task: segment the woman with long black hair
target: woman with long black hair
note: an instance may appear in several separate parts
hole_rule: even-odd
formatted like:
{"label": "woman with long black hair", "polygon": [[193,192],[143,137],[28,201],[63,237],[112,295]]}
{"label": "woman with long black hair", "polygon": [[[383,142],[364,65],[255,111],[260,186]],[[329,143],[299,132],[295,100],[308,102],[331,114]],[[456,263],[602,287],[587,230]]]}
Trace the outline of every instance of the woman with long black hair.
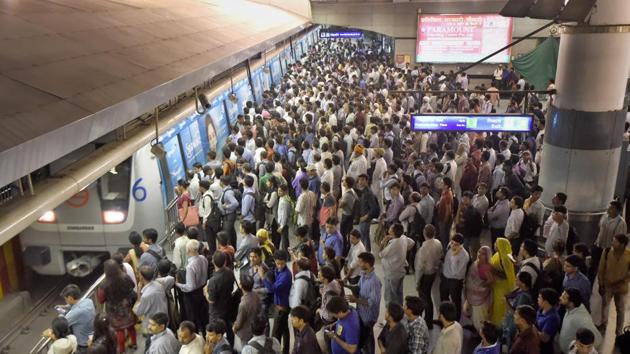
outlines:
{"label": "woman with long black hair", "polygon": [[124,352],[126,339],[125,330],[131,342],[129,346],[132,349],[137,349],[135,325],[137,319],[132,309],[137,297],[132,280],[122,270],[116,261],[111,259],[104,262],[104,268],[105,278],[97,291],[97,296],[99,303],[106,303],[106,313],[112,327],[116,333],[117,344],[119,353]]}
{"label": "woman with long black hair", "polygon": [[103,314],[99,314],[95,317],[94,324],[94,332],[92,340],[90,347],[96,347],[100,346],[104,347],[104,351],[101,353],[112,354],[116,354],[116,344],[115,335],[114,331],[110,328],[110,322],[107,316]]}

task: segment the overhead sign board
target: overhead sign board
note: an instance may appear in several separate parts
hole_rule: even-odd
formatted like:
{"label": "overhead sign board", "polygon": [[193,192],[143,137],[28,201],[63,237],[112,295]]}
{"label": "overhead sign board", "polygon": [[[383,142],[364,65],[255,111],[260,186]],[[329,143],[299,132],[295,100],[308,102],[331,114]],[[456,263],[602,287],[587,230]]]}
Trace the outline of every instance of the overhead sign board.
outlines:
{"label": "overhead sign board", "polygon": [[529,115],[497,114],[423,114],[419,115],[412,115],[411,122],[411,128],[415,131],[469,131],[492,132],[529,132],[532,128],[533,116]]}
{"label": "overhead sign board", "polygon": [[347,38],[363,38],[363,32],[361,31],[325,31],[327,32],[322,31],[321,33],[320,31],[320,38],[325,39]]}

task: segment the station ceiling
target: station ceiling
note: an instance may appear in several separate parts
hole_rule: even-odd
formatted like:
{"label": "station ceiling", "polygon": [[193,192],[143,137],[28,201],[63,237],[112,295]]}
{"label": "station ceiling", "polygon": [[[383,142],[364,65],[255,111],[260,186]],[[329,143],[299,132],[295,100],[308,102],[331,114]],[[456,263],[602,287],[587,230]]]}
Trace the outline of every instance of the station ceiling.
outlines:
{"label": "station ceiling", "polygon": [[304,28],[310,19],[276,7],[243,0],[0,0],[0,118],[0,187],[102,136],[211,77],[260,52]]}

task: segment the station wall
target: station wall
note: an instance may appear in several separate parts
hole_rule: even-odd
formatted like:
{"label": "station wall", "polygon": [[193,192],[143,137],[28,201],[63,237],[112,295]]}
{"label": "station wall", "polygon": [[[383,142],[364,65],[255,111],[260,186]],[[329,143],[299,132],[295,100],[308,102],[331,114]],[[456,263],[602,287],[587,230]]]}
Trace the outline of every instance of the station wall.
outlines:
{"label": "station wall", "polygon": [[[415,64],[415,55],[418,11],[425,14],[452,13],[498,13],[504,5],[506,1],[488,0],[471,1],[467,0],[452,0],[447,2],[424,1],[408,3],[376,3],[358,2],[346,3],[342,2],[332,3],[312,3],[312,10],[313,22],[320,24],[343,26],[368,30],[390,36],[395,39],[395,55],[409,55]],[[513,38],[517,39],[545,24],[546,20],[521,19],[517,17],[514,21]],[[534,38],[525,40],[512,48],[512,56],[516,57],[535,48],[541,38],[545,38],[551,34],[550,28],[537,34]],[[496,65],[481,65],[471,70],[468,74],[491,74]],[[444,65],[437,68],[441,70],[449,70],[456,65]]]}

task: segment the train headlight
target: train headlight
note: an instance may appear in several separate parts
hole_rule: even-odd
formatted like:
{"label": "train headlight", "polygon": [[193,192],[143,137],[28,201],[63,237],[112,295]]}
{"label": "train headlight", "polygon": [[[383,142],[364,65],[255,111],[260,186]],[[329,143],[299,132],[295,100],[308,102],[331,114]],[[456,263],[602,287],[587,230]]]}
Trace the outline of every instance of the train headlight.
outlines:
{"label": "train headlight", "polygon": [[38,222],[43,223],[55,223],[56,221],[56,214],[54,211],[50,210],[51,211],[46,211],[38,220]]}
{"label": "train headlight", "polygon": [[124,212],[120,211],[113,210],[103,211],[103,219],[104,223],[109,224],[118,224],[124,222],[126,218],[126,214]]}

